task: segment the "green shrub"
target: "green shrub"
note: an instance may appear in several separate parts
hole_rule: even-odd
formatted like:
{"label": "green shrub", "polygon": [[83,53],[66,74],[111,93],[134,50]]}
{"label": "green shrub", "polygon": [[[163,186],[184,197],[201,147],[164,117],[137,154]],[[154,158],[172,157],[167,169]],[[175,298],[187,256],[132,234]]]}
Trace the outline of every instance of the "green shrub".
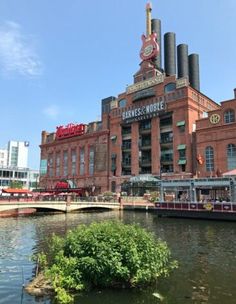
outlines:
{"label": "green shrub", "polygon": [[64,239],[60,238],[54,236],[52,240],[51,252],[48,253],[48,268],[46,273],[53,283],[53,286],[57,294],[57,300],[61,303],[70,303],[72,300],[67,292],[72,291],[79,291],[94,287],[135,287],[144,285],[152,282],[162,276],[167,276],[172,268],[176,268],[176,262],[171,260],[170,252],[165,242],[155,239],[154,235],[146,231],[137,225],[126,225],[119,222],[114,222],[108,221],[100,223],[94,223],[89,226],[81,225],[73,231],[70,231]]}

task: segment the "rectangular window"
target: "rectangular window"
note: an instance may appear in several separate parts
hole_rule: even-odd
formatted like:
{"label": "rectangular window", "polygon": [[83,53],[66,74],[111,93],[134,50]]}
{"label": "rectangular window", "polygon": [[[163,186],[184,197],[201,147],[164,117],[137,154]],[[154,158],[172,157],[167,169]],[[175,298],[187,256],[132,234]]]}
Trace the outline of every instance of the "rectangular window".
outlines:
{"label": "rectangular window", "polygon": [[49,177],[52,177],[53,175],[53,154],[50,154],[48,157],[48,173]]}
{"label": "rectangular window", "polygon": [[77,156],[76,151],[74,148],[71,152],[71,173],[74,177],[77,173],[76,166],[77,166],[77,162],[76,159],[77,161]]}
{"label": "rectangular window", "polygon": [[63,154],[63,176],[67,176],[68,174],[68,151],[64,151]]}
{"label": "rectangular window", "polygon": [[47,167],[48,167],[47,163],[47,159],[41,159],[40,164],[40,175],[43,176],[41,175],[46,175],[47,173]]}
{"label": "rectangular window", "polygon": [[185,160],[186,158],[186,151],[184,148],[183,150],[179,150],[179,159],[181,160]]}
{"label": "rectangular window", "polygon": [[89,152],[89,175],[93,175],[94,173],[94,147],[90,147]]}
{"label": "rectangular window", "polygon": [[17,166],[18,158],[18,147],[12,147],[11,156],[11,164],[9,165],[13,166]]}
{"label": "rectangular window", "polygon": [[60,175],[60,152],[56,153],[56,176],[59,177]]}
{"label": "rectangular window", "polygon": [[85,171],[85,150],[86,149],[82,148],[80,150],[80,175],[84,175]]}

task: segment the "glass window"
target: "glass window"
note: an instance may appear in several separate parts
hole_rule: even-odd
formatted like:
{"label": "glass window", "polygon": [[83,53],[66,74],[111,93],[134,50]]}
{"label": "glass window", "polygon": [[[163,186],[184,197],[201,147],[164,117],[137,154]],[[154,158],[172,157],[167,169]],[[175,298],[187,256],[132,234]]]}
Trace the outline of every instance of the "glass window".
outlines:
{"label": "glass window", "polygon": [[84,175],[85,171],[85,152],[84,148],[81,148],[80,151],[80,175]]}
{"label": "glass window", "polygon": [[76,173],[76,164],[77,166],[76,162],[77,158],[76,150],[74,148],[71,152],[71,173],[73,176],[76,175],[77,171]]}
{"label": "glass window", "polygon": [[150,130],[151,128],[151,120],[143,120],[145,121],[140,122],[139,126],[140,130]]}
{"label": "glass window", "polygon": [[122,135],[132,134],[131,133],[131,126],[129,125],[125,126],[122,126]]}
{"label": "glass window", "polygon": [[67,176],[68,174],[68,151],[64,151],[63,154],[63,176]]}
{"label": "glass window", "polygon": [[206,171],[211,172],[209,171],[214,171],[214,151],[212,147],[211,146],[207,146],[209,147],[206,147],[205,151],[206,167]]}
{"label": "glass window", "polygon": [[47,170],[48,164],[47,163],[47,159],[41,159],[40,164],[40,175],[46,175],[47,174]]}
{"label": "glass window", "polygon": [[176,90],[176,84],[174,83],[170,83],[166,85],[164,89],[164,92],[167,93],[171,92],[175,90]]}
{"label": "glass window", "polygon": [[179,159],[181,159],[179,160],[186,159],[186,150],[184,149],[180,150],[179,151]]}
{"label": "glass window", "polygon": [[51,153],[48,157],[48,173],[49,177],[52,177],[53,175],[53,156]]}
{"label": "glass window", "polygon": [[236,168],[236,145],[232,144],[228,144],[227,149],[227,164],[228,170],[231,170]]}
{"label": "glass window", "polygon": [[121,108],[126,107],[127,102],[126,99],[122,99],[120,100],[119,101],[119,107]]}
{"label": "glass window", "polygon": [[60,152],[56,153],[56,175],[57,177],[60,176]]}
{"label": "glass window", "polygon": [[89,152],[89,174],[92,175],[94,174],[94,147],[90,147]]}
{"label": "glass window", "polygon": [[224,114],[224,122],[227,123],[231,123],[235,121],[235,115],[234,110],[231,109],[227,110]]}

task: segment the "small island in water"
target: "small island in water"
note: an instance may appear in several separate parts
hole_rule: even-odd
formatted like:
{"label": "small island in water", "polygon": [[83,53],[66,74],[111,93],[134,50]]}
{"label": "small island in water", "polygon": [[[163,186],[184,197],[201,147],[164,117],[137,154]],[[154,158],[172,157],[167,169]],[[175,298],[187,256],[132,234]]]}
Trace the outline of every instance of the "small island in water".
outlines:
{"label": "small island in water", "polygon": [[172,259],[170,251],[166,243],[154,237],[154,235],[137,225],[126,225],[117,221],[104,221],[106,222],[93,223],[88,226],[82,225],[71,231],[70,230],[64,238],[53,235],[50,241],[50,250],[46,253],[41,253],[37,255],[38,264],[35,279],[24,288],[31,294],[42,295],[53,293],[59,303],[73,303],[73,294],[93,288],[130,288],[139,287],[154,283],[159,278],[168,275],[172,269],[177,268],[177,262]]}

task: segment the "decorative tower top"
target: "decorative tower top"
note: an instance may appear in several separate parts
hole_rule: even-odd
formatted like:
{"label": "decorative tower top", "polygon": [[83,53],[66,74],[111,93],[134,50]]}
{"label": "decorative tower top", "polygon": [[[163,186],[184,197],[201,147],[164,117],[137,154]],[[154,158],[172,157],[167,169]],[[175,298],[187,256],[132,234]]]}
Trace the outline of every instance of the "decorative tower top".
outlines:
{"label": "decorative tower top", "polygon": [[152,6],[150,2],[149,1],[146,5],[146,36],[149,37],[147,36],[151,35],[152,32],[151,27],[151,16]]}
{"label": "decorative tower top", "polygon": [[157,34],[156,33],[152,33],[151,26],[151,12],[152,10],[151,3],[148,2],[146,5],[146,36],[143,34],[141,38],[143,43],[140,53],[140,56],[143,61],[149,60],[154,58],[158,55],[159,49],[159,47],[156,40],[157,36]]}

